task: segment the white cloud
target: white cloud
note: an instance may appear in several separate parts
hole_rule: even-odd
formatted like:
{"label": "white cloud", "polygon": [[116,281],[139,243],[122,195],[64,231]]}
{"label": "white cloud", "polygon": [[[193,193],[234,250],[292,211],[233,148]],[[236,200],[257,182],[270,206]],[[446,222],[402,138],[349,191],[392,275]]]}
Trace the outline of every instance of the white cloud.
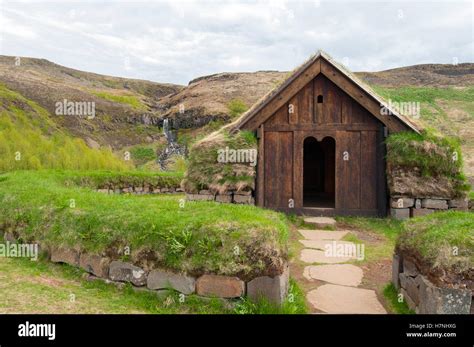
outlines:
{"label": "white cloud", "polygon": [[[322,48],[339,60],[347,57],[349,67],[354,70],[376,70],[426,62],[450,63],[455,55],[461,61],[474,61],[473,31],[473,10],[470,2],[433,2],[421,1],[375,2],[311,1],[239,0],[217,1],[213,0],[121,1],[38,1],[1,3],[0,22],[1,54],[22,55],[45,58],[63,65],[99,73],[169,82],[184,83],[200,75],[226,71],[289,70],[298,65],[317,49]],[[401,10],[404,17],[398,17]]]}

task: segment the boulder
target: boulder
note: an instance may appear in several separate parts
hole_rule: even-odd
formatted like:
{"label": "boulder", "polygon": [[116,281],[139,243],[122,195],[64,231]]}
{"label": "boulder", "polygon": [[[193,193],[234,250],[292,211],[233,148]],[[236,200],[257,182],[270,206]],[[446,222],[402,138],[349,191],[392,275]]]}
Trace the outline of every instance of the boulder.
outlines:
{"label": "boulder", "polygon": [[241,204],[254,204],[254,198],[250,195],[248,195],[234,194],[233,199],[234,203]]}
{"label": "boulder", "polygon": [[472,296],[471,290],[467,289],[443,288],[436,287],[427,279],[423,276],[420,276],[420,287],[419,298],[420,296],[419,311],[420,314],[469,314],[471,306]]}
{"label": "boulder", "polygon": [[421,207],[421,199],[416,199],[415,202],[414,206],[416,209],[420,209]]}
{"label": "boulder", "polygon": [[147,288],[152,290],[167,289],[173,289],[186,295],[191,294],[195,292],[195,279],[192,277],[163,270],[158,269],[150,272],[147,279]]}
{"label": "boulder", "polygon": [[216,202],[227,203],[231,203],[232,201],[232,195],[230,194],[217,194],[215,198]]}
{"label": "boulder", "polygon": [[441,209],[448,209],[448,204],[446,200],[436,199],[422,199],[422,208]]}
{"label": "boulder", "polygon": [[[189,201],[190,200],[203,201],[213,201],[215,197],[213,196],[215,195],[203,194],[193,194],[191,199],[190,197]],[[188,198],[188,195],[187,196]]]}
{"label": "boulder", "polygon": [[143,286],[146,284],[147,278],[145,271],[141,268],[125,262],[119,261],[111,261],[109,269],[109,278],[114,281],[126,282],[130,282],[136,286]]}
{"label": "boulder", "polygon": [[411,215],[412,217],[416,217],[423,216],[436,212],[435,211],[434,209],[420,208],[418,209],[411,209],[412,214]]}
{"label": "boulder", "polygon": [[412,198],[406,198],[401,197],[397,198],[392,198],[391,201],[391,205],[390,203],[391,208],[406,208],[413,207],[414,203],[415,200]]}
{"label": "boulder", "polygon": [[198,295],[210,297],[214,296],[224,298],[231,298],[242,297],[245,293],[245,283],[237,277],[233,277],[216,275],[204,275],[199,277],[196,283],[196,291]]}
{"label": "boulder", "polygon": [[419,302],[419,282],[418,277],[420,276],[414,277],[408,276],[403,273],[399,273],[400,284],[401,288],[405,290],[406,294],[410,297],[410,300],[414,302],[414,306],[409,308],[416,309],[413,307],[418,306]]}
{"label": "boulder", "polygon": [[469,202],[467,198],[462,198],[458,199],[448,200],[448,206],[449,208],[453,208],[459,210],[468,210],[468,206]]}
{"label": "boulder", "polygon": [[410,216],[410,209],[408,208],[391,208],[390,211],[391,217],[397,220],[401,220],[408,219]]}
{"label": "boulder", "polygon": [[53,248],[51,251],[51,261],[54,262],[62,263],[66,263],[73,266],[78,266],[79,264],[80,255],[78,251],[74,249],[64,248]]}
{"label": "boulder", "polygon": [[415,311],[417,308],[416,304],[415,303],[408,294],[405,289],[401,288],[401,294],[403,295],[403,299],[407,304],[407,305],[410,309]]}
{"label": "boulder", "polygon": [[399,275],[402,271],[403,270],[402,261],[401,257],[397,254],[393,254],[392,267],[392,282],[395,287],[398,290],[400,288],[400,284]]}
{"label": "boulder", "polygon": [[104,278],[108,278],[109,272],[110,259],[106,257],[102,257],[98,255],[93,255],[84,253],[80,255],[79,266],[89,273],[93,274],[98,277]]}
{"label": "boulder", "polygon": [[410,276],[414,277],[418,275],[419,273],[418,269],[414,262],[405,258],[403,260],[403,271],[406,276]]}
{"label": "boulder", "polygon": [[252,300],[256,301],[260,298],[264,298],[269,301],[275,304],[280,305],[284,302],[286,298],[288,293],[289,279],[289,268],[290,267],[286,266],[282,274],[274,277],[264,276],[255,278],[247,283],[247,296]]}

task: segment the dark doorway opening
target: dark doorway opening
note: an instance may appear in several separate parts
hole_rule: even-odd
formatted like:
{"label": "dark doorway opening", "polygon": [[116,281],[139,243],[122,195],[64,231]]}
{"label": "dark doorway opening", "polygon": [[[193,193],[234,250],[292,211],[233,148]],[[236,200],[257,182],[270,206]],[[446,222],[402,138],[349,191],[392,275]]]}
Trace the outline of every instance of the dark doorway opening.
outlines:
{"label": "dark doorway opening", "polygon": [[320,142],[313,137],[309,137],[304,140],[303,163],[303,207],[335,208],[335,140],[330,137],[326,137]]}

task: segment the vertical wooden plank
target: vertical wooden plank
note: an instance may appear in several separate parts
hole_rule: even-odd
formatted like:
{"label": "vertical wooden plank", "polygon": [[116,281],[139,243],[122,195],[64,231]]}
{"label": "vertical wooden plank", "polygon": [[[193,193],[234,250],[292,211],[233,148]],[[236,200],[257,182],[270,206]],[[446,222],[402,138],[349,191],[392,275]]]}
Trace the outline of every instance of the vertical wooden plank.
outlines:
{"label": "vertical wooden plank", "polygon": [[336,85],[326,78],[322,76],[323,80],[323,112],[324,124],[337,124],[341,123],[341,113],[342,95],[339,91],[339,89]]}
{"label": "vertical wooden plank", "polygon": [[351,98],[346,95],[348,94],[343,93],[342,102],[341,118],[341,122],[344,124],[349,124],[351,123],[352,113],[352,104],[353,102]]}
{"label": "vertical wooden plank", "polygon": [[324,122],[323,113],[323,104],[321,103],[317,103],[317,99],[319,95],[323,95],[324,92],[323,87],[323,78],[324,78],[320,73],[314,80],[313,91],[314,111],[314,123],[318,124],[322,124]]}
{"label": "vertical wooden plank", "polygon": [[337,131],[336,134],[336,185],[335,204],[336,208],[340,210],[344,210],[346,204],[345,200],[347,188],[346,189],[345,171],[345,163],[343,160],[343,152],[347,150],[348,144],[348,137],[346,131]]}
{"label": "vertical wooden plank", "polygon": [[[296,95],[289,101],[288,106],[288,116],[289,124],[298,124],[299,122],[300,116],[299,118],[300,108],[298,95]],[[290,113],[290,105],[292,108],[294,113]]]}
{"label": "vertical wooden plank", "polygon": [[278,189],[276,190],[278,173],[276,171],[276,162],[278,159],[278,146],[277,137],[278,133],[274,132],[265,132],[264,139],[265,139],[264,146],[264,153],[267,153],[264,163],[264,199],[265,203],[264,206],[269,207],[277,207]]}
{"label": "vertical wooden plank", "polygon": [[377,158],[376,154],[377,146],[377,133],[374,131],[361,131],[361,149],[362,147],[360,164],[361,172],[361,209],[377,209]]}
{"label": "vertical wooden plank", "polygon": [[360,209],[360,182],[361,178],[360,171],[360,132],[354,132],[350,131],[352,132],[348,132],[348,144],[346,150],[349,154],[349,160],[343,162],[345,163],[344,178],[346,181],[345,188],[346,186],[346,199],[345,201],[347,209]]}
{"label": "vertical wooden plank", "polygon": [[[336,137],[336,150],[337,154],[336,163],[336,208],[347,210],[360,209],[360,182],[361,178],[360,163],[360,132],[348,131],[338,131]],[[344,160],[345,153],[348,155],[348,160]]]}
{"label": "vertical wooden plank", "polygon": [[274,115],[269,118],[264,124],[267,126],[282,125],[288,125],[288,108],[286,103],[285,105],[281,107],[276,111]]}
{"label": "vertical wooden plank", "polygon": [[264,123],[259,128],[258,150],[257,177],[257,197],[256,195],[257,206],[263,207],[265,202],[264,198],[265,170],[264,172],[265,154],[265,138]]}
{"label": "vertical wooden plank", "polygon": [[299,110],[300,108],[299,118],[300,124],[311,124],[313,121],[313,91],[312,80],[310,83],[306,84],[304,88],[299,91],[296,96],[298,98]]}
{"label": "vertical wooden plank", "polygon": [[377,140],[376,138],[377,145],[376,149],[377,177],[377,198],[378,212],[380,217],[387,217],[387,211],[388,197],[387,193],[386,170],[386,147],[384,133],[384,128],[383,124],[380,124],[379,131],[377,131]]}
{"label": "vertical wooden plank", "polygon": [[295,208],[299,208],[303,207],[303,140],[302,133],[295,131],[293,134],[293,159],[294,163],[293,168],[293,197],[295,204]]}
{"label": "vertical wooden plank", "polygon": [[280,157],[277,163],[281,169],[278,174],[279,178],[280,195],[279,193],[279,207],[288,208],[289,200],[293,198],[293,132],[279,132],[279,145]]}
{"label": "vertical wooden plank", "polygon": [[288,207],[288,200],[292,198],[293,190],[293,132],[285,131],[287,132],[265,132],[265,147],[264,151],[266,155],[264,166],[265,173],[264,175],[265,179],[264,188],[265,186],[264,199],[266,207]]}

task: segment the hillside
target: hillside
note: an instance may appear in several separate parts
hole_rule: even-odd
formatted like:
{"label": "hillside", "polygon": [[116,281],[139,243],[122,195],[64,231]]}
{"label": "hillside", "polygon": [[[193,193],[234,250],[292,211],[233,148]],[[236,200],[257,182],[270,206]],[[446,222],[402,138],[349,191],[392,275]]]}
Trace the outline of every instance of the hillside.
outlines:
{"label": "hillside", "polygon": [[[0,56],[0,83],[4,84],[8,89],[18,92],[26,98],[36,103],[48,111],[50,115],[54,115],[53,120],[59,126],[68,130],[71,135],[84,138],[91,147],[109,146],[115,149],[134,144],[156,141],[161,135],[159,129],[153,125],[159,123],[156,116],[157,100],[161,97],[178,91],[183,87],[171,84],[163,84],[146,81],[113,77],[75,70],[58,65],[43,59],[27,58],[21,58],[19,67],[15,65],[15,57]],[[56,103],[65,100],[77,102],[95,102],[96,117],[92,120],[85,117],[55,115]]]}
{"label": "hillside", "polygon": [[[22,58],[20,66],[15,66],[15,57],[0,56],[0,83],[46,109],[57,126],[72,135],[84,139],[90,147],[107,146],[117,151],[138,146],[152,148],[156,151],[165,144],[161,128],[164,118],[170,118],[172,127],[178,130],[178,142],[189,144],[232,119],[239,112],[249,107],[269,91],[285,79],[289,72],[263,71],[251,73],[222,73],[196,78],[186,86],[107,76],[67,68],[42,59]],[[404,67],[378,72],[360,72],[356,74],[383,96],[396,101],[419,101],[421,105],[421,120],[424,125],[437,129],[445,134],[460,136],[466,161],[466,172],[474,178],[474,63],[456,65],[444,64],[429,64]],[[86,117],[55,116],[55,103],[64,99],[75,101],[94,101],[96,105],[96,116],[93,120]],[[240,106],[234,111],[234,103]]]}

